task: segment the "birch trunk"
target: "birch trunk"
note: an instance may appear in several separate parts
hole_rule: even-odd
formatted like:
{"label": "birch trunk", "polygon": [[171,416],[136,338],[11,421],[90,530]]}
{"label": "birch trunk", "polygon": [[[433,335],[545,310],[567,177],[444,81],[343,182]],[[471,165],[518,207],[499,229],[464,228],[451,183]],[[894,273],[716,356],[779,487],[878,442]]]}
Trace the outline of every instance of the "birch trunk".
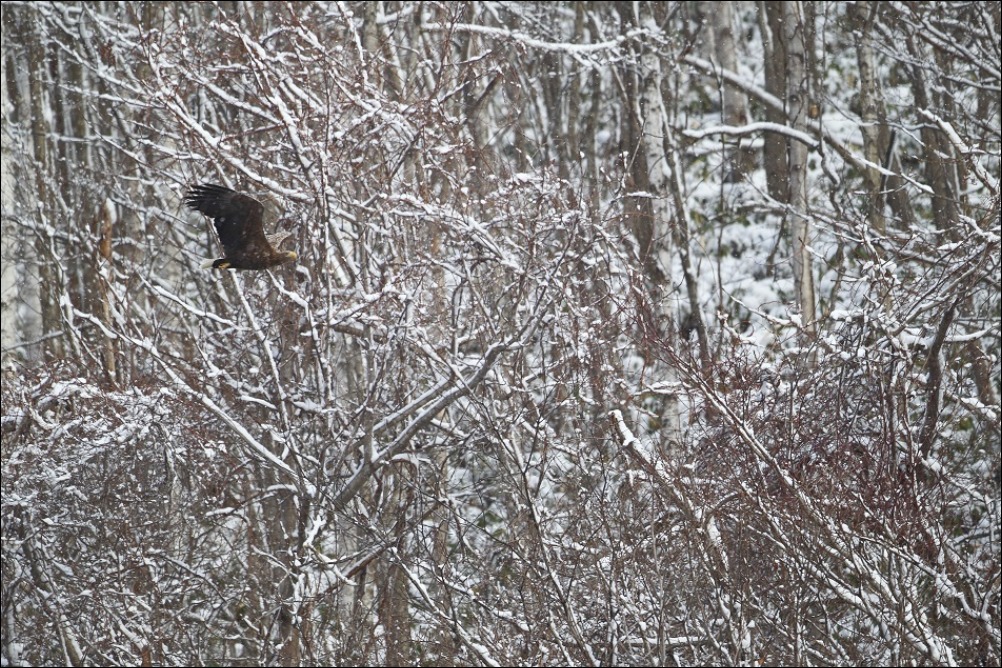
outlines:
{"label": "birch trunk", "polygon": [[[716,7],[711,11],[714,54],[718,65],[728,71],[734,72],[738,71],[738,67],[734,34],[734,19],[733,2],[726,1],[712,4]],[[728,147],[725,159],[726,180],[730,182],[742,181],[747,173],[754,169],[754,152],[741,146],[740,139],[725,139],[724,144]],[[721,85],[721,119],[724,125],[740,126],[748,122],[747,100],[745,94],[734,86]]]}
{"label": "birch trunk", "polygon": [[[864,153],[867,160],[873,165],[882,164],[883,158],[880,143],[881,125],[880,112],[881,102],[877,82],[875,57],[871,35],[876,2],[861,2],[855,4],[851,13],[857,24],[853,34],[856,45],[860,80],[860,111]],[[868,193],[868,218],[870,226],[881,234],[885,232],[885,221],[883,211],[884,199],[882,191],[882,176],[875,167],[867,167],[865,175]]]}
{"label": "birch trunk", "polygon": [[[788,212],[789,226],[792,239],[792,262],[797,305],[806,331],[813,334],[815,317],[815,296],[810,245],[810,227],[807,215],[807,148],[802,142],[787,140],[787,146],[790,204]],[[786,99],[789,122],[792,127],[801,132],[808,132],[809,78],[806,64],[804,19],[801,2],[783,2],[782,18],[787,60]]]}
{"label": "birch trunk", "polygon": [[[13,217],[7,213],[13,212],[15,201],[15,182],[14,171],[15,159],[13,141],[8,132],[3,132],[0,136],[2,143],[0,178],[0,194],[2,198],[3,215],[0,219],[0,273],[0,334],[0,365],[5,366],[10,352],[18,341],[17,320],[17,303],[20,297],[17,282],[16,258],[17,236],[13,223]],[[0,75],[0,109],[5,120],[10,117],[7,76],[8,78],[7,58],[3,57]]]}
{"label": "birch trunk", "polygon": [[[662,92],[663,76],[661,58],[649,44],[643,44],[640,55],[637,93],[633,108],[640,127],[640,147],[647,167],[642,177],[647,181],[639,185],[649,193],[652,214],[649,262],[655,270],[650,288],[654,312],[660,323],[674,323],[677,300],[669,293],[673,284],[671,262],[673,212],[671,178],[665,147],[668,119]],[[679,397],[671,395],[665,397],[662,426],[668,444],[680,443],[681,431]],[[655,33],[659,29],[650,5],[643,5],[650,12],[637,17],[637,23]],[[670,384],[677,380],[677,372],[669,366],[665,371]]]}

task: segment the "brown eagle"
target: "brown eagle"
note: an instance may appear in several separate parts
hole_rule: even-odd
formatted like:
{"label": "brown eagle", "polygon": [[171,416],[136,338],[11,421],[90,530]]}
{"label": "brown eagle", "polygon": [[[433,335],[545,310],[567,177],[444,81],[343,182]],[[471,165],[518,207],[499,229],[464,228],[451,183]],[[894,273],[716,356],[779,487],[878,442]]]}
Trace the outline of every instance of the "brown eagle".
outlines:
{"label": "brown eagle", "polygon": [[263,229],[263,205],[256,199],[222,186],[210,184],[203,184],[192,187],[183,201],[189,208],[198,211],[211,218],[226,257],[205,262],[202,268],[258,270],[265,269],[298,259],[296,252],[277,250],[281,244],[292,232],[281,232],[266,236]]}

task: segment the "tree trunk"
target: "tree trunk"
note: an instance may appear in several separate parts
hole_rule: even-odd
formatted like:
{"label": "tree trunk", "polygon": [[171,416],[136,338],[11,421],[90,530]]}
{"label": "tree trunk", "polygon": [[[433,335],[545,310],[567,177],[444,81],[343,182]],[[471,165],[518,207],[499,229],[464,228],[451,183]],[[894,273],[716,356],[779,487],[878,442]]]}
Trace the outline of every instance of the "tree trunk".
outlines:
{"label": "tree trunk", "polygon": [[[714,6],[711,11],[714,54],[718,65],[728,71],[737,72],[738,68],[734,32],[734,21],[733,2],[725,1],[716,3],[705,3]],[[726,182],[740,182],[755,166],[755,154],[751,149],[741,146],[741,139],[724,137],[723,141],[727,152],[725,156]],[[721,120],[724,125],[739,126],[746,124],[748,120],[747,102],[746,95],[735,86],[721,85]]]}
{"label": "tree trunk", "polygon": [[[786,36],[783,27],[783,2],[769,1],[761,3],[759,14],[761,31],[763,36],[765,85],[768,92],[780,99],[785,98],[787,85],[787,71]],[[769,195],[774,199],[784,203],[790,201],[788,176],[789,172],[788,165],[787,142],[785,137],[772,133],[766,133],[764,138],[763,158]],[[765,116],[767,122],[786,123],[787,119],[782,112],[766,107]]]}
{"label": "tree trunk", "polygon": [[[634,128],[639,131],[637,151],[639,155],[633,170],[637,188],[649,194],[645,204],[650,205],[650,216],[645,220],[642,215],[637,221],[642,262],[646,268],[651,312],[660,331],[672,335],[675,329],[677,300],[672,294],[671,265],[673,208],[671,198],[670,175],[665,148],[666,131],[668,120],[662,92],[663,76],[660,57],[649,44],[643,44],[638,55],[636,77],[633,84],[633,99],[628,100],[633,117],[637,119]],[[664,398],[662,426],[668,446],[673,449],[679,441],[681,432],[679,397],[671,395]],[[650,4],[644,4],[640,10],[631,5],[618,5],[626,25],[637,25],[658,31]],[[676,371],[669,366],[665,371],[669,384],[677,379]]]}
{"label": "tree trunk", "polygon": [[[17,303],[21,298],[17,282],[18,265],[17,256],[18,236],[13,223],[13,217],[6,214],[13,211],[16,203],[14,168],[16,158],[10,133],[4,131],[0,136],[2,143],[0,158],[2,166],[0,170],[0,192],[4,214],[0,220],[0,352],[0,366],[6,366],[9,353],[18,341],[18,328]],[[8,61],[4,53],[0,75],[0,108],[5,119],[9,117],[8,84]]]}
{"label": "tree trunk", "polygon": [[[850,7],[850,14],[856,25],[853,31],[854,40],[856,45],[860,82],[859,96],[864,155],[871,164],[878,165],[883,162],[880,138],[883,125],[881,111],[882,101],[877,83],[875,54],[872,44],[872,28],[876,10],[876,2],[860,2]],[[865,178],[868,192],[867,215],[871,227],[882,235],[885,231],[884,200],[882,188],[883,178],[876,166],[865,169]]]}
{"label": "tree trunk", "polygon": [[[810,245],[810,227],[807,215],[808,206],[807,193],[807,147],[802,142],[788,140],[789,209],[788,218],[792,242],[792,262],[797,303],[805,330],[813,334],[815,326],[815,296]],[[787,60],[786,99],[789,122],[794,129],[806,133],[808,129],[809,79],[806,64],[804,19],[801,2],[783,2],[782,18]]]}
{"label": "tree trunk", "polygon": [[[44,65],[47,61],[41,35],[34,29],[28,26],[28,58],[31,70],[28,78],[29,86],[29,108],[36,194],[37,201],[41,212],[50,212],[55,210],[50,201],[48,183],[50,176],[49,135],[50,131],[45,106],[46,93],[43,87],[48,80]],[[56,242],[49,231],[39,231],[34,244],[37,263],[40,307],[43,335],[52,335],[44,345],[46,350],[56,359],[63,355],[63,338],[59,335],[62,324],[56,276],[51,264],[57,259],[54,250]]]}

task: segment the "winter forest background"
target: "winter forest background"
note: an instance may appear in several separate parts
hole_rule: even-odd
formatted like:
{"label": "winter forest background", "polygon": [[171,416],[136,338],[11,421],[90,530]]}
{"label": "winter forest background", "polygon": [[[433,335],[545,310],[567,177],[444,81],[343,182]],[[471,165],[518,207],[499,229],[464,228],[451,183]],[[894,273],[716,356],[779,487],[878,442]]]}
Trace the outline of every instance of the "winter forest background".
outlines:
{"label": "winter forest background", "polygon": [[[2,647],[4,664],[133,665],[564,665],[1000,665],[1000,6],[992,2],[105,3],[2,3]],[[210,273],[198,265],[219,252],[209,221],[180,205],[185,190],[202,181],[230,185],[266,202],[269,228],[292,229],[300,262],[264,272]]]}

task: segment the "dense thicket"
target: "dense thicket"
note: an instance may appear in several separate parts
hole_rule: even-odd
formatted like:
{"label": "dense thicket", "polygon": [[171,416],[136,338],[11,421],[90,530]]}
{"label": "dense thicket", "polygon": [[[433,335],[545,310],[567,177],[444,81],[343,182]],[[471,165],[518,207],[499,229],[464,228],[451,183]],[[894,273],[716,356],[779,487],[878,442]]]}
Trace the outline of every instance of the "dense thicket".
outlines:
{"label": "dense thicket", "polygon": [[[609,665],[998,665],[1000,661],[1000,85],[1000,9],[993,3],[402,3],[398,2],[3,3],[2,304],[2,648],[4,665]],[[180,205],[187,188],[205,182],[230,185],[265,202],[269,227],[293,230],[299,262],[264,272],[220,273],[198,268],[217,251],[209,221]]]}

